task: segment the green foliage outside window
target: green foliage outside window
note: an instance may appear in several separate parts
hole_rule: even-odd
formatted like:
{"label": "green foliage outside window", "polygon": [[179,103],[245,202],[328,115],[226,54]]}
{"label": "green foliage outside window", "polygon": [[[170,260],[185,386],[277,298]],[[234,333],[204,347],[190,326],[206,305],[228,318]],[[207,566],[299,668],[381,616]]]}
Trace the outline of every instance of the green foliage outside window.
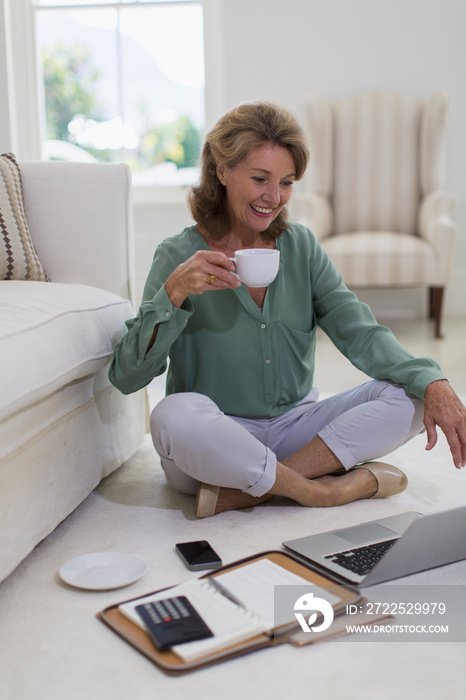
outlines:
{"label": "green foliage outside window", "polygon": [[[76,134],[70,132],[69,125],[78,116],[100,123],[106,121],[105,107],[98,98],[98,84],[102,77],[100,71],[93,65],[91,49],[81,43],[65,44],[59,42],[50,48],[44,49],[42,58],[46,113],[46,130],[47,138],[77,144]],[[198,161],[201,144],[201,133],[188,115],[181,115],[170,123],[148,124],[144,133],[139,137],[139,144],[136,148],[125,151],[123,156],[120,150],[99,150],[86,145],[80,146],[101,161],[107,162],[124,159],[130,164],[133,170],[142,170],[164,162],[172,162],[179,168],[195,166]],[[141,118],[145,110],[141,107]]]}
{"label": "green foliage outside window", "polygon": [[167,161],[175,163],[178,168],[195,166],[198,160],[200,148],[201,136],[199,130],[195,128],[188,116],[184,115],[172,122],[156,126],[149,129],[141,141],[140,148],[140,154],[145,166],[149,167]]}
{"label": "green foliage outside window", "polygon": [[99,106],[96,94],[96,85],[101,76],[99,71],[93,67],[91,57],[91,49],[77,42],[71,45],[58,43],[51,49],[44,50],[42,58],[46,109],[47,137],[64,141],[69,141],[69,134],[68,125],[76,115],[82,114],[91,119],[103,120],[103,109]]}

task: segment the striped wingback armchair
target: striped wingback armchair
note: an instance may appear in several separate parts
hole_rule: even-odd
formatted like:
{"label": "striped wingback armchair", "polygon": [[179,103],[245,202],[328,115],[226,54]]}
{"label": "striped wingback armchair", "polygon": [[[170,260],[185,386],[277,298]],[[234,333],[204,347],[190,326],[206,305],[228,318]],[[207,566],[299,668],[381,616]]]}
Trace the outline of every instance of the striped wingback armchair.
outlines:
{"label": "striped wingback armchair", "polygon": [[306,192],[297,198],[293,205],[295,218],[310,227],[339,270],[346,284],[351,288],[427,286],[429,292],[429,315],[435,322],[435,336],[441,337],[440,327],[443,293],[452,269],[457,228],[448,215],[455,202],[452,195],[444,191],[445,149],[448,96],[440,91],[423,100],[382,92],[370,92],[337,101],[330,102],[317,95],[310,95],[307,106],[307,130],[310,143],[311,163],[305,186]]}

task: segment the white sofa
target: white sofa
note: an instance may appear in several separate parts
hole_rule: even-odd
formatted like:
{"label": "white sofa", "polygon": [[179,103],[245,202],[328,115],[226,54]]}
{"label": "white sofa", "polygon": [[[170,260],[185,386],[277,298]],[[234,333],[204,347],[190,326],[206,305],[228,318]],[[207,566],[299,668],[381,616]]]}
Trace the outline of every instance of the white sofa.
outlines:
{"label": "white sofa", "polygon": [[132,202],[130,171],[126,165],[52,162],[20,162],[27,224],[39,257],[51,282],[19,281],[0,281],[0,581],[10,573],[26,555],[84,500],[100,481],[132,456],[144,438],[147,407],[145,391],[125,397],[110,384],[107,375],[112,350],[125,331],[125,320],[134,315]]}

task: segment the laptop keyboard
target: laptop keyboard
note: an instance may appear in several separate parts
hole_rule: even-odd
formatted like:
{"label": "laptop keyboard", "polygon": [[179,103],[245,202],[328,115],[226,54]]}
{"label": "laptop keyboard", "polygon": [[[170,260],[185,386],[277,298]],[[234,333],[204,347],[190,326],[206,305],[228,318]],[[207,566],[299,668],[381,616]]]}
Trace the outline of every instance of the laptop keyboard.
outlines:
{"label": "laptop keyboard", "polygon": [[394,539],[348,550],[334,554],[327,555],[325,558],[359,575],[363,575],[368,574],[371,570],[386,553],[396,540]]}

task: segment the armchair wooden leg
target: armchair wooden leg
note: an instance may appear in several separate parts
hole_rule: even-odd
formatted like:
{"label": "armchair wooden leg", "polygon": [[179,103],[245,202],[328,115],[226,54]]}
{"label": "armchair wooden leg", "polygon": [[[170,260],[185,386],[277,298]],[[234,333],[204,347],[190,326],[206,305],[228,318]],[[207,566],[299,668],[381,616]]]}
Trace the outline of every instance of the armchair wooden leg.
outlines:
{"label": "armchair wooden leg", "polygon": [[434,288],[430,287],[428,289],[428,318],[432,321],[434,317],[433,308],[433,304]]}
{"label": "armchair wooden leg", "polygon": [[437,338],[442,338],[441,329],[440,331],[444,288],[442,287],[429,287],[429,318],[434,320],[434,336]]}

